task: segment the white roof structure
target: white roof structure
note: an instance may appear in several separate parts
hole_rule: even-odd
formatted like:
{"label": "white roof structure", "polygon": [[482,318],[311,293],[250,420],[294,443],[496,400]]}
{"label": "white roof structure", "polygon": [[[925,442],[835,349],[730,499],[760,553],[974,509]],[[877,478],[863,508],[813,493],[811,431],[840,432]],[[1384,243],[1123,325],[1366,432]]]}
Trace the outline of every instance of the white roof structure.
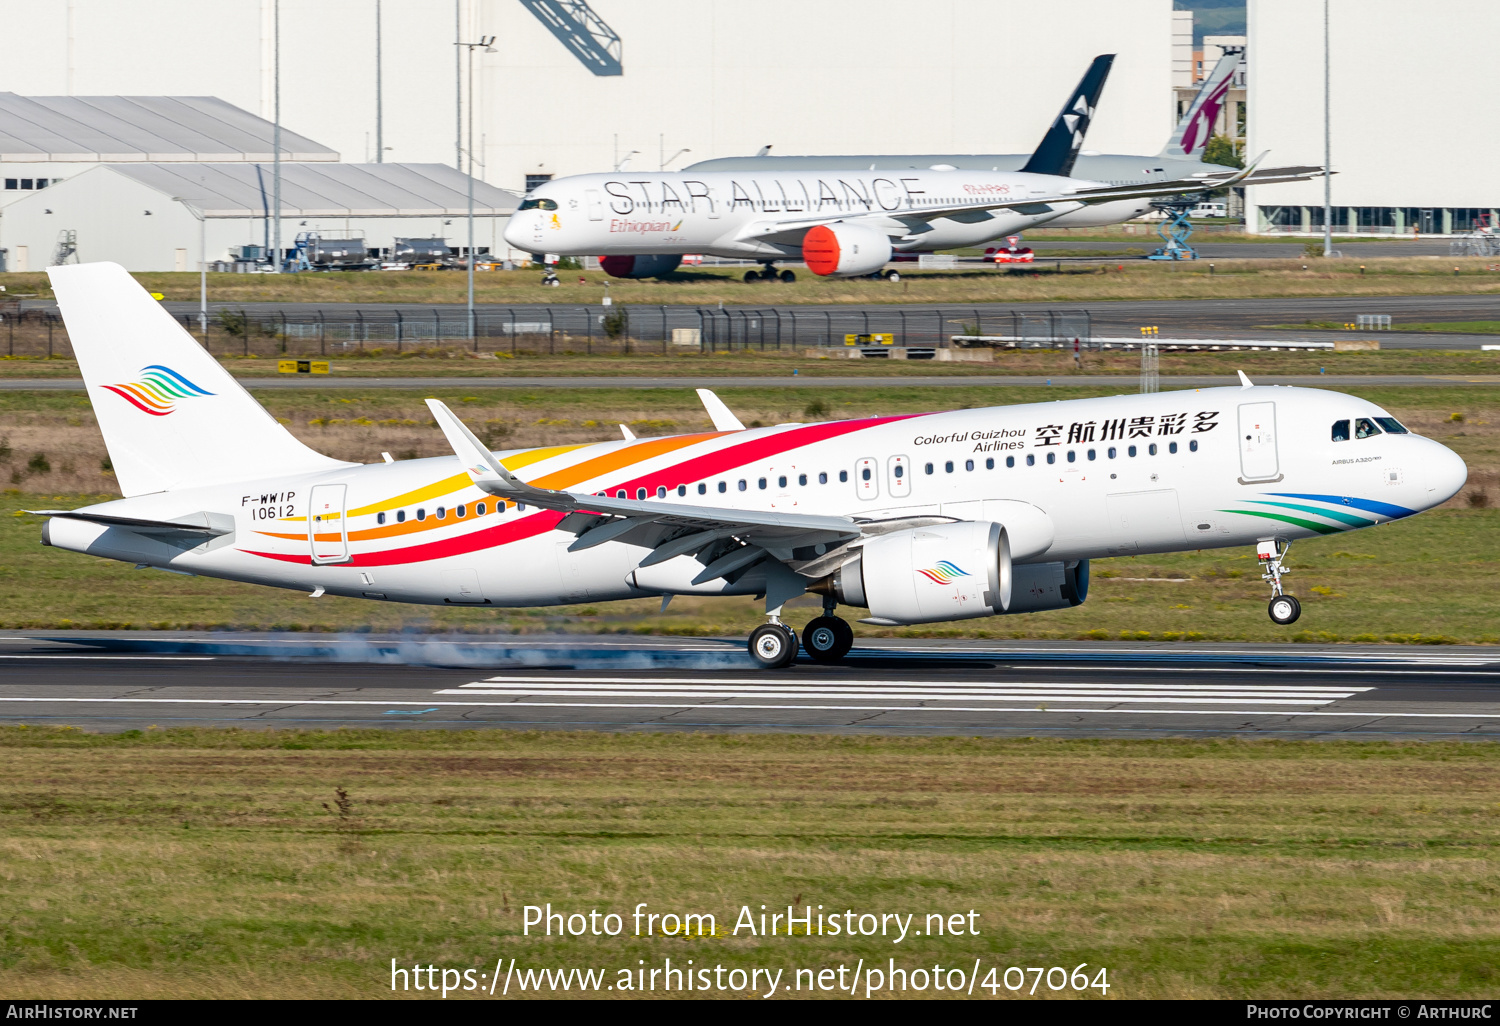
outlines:
{"label": "white roof structure", "polygon": [[[451,217],[467,215],[468,176],[444,164],[282,164],[282,217]],[[273,170],[270,164],[234,163],[206,164],[147,163],[102,165],[107,169],[190,206],[210,219],[261,218],[269,212],[273,194]],[[513,213],[521,197],[477,180],[473,184],[476,217],[504,217]]]}
{"label": "white roof structure", "polygon": [[[28,97],[0,91],[0,162],[270,162],[274,160],[274,124],[218,98],[206,96],[60,96]],[[338,152],[283,127],[281,135],[282,161],[339,161]]]}

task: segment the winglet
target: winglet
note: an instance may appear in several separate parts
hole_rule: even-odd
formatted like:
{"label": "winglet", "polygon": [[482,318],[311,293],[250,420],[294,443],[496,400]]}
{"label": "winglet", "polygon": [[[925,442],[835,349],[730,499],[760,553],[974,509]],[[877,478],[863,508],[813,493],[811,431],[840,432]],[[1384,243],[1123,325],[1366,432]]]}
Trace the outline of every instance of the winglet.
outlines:
{"label": "winglet", "polygon": [[577,497],[569,492],[544,489],[520,480],[507,470],[447,406],[439,400],[427,398],[426,403],[451,446],[476,486],[492,495],[553,510],[571,511],[577,508]]}
{"label": "winglet", "polygon": [[1243,390],[1254,387],[1253,383],[1243,371],[1244,370],[1236,370]]}
{"label": "winglet", "polygon": [[700,388],[695,390],[703,404],[713,424],[716,431],[744,431],[745,427],[712,390]]}
{"label": "winglet", "polygon": [[624,440],[627,441],[633,441],[637,439],[637,437],[626,424],[621,423],[619,426]]}

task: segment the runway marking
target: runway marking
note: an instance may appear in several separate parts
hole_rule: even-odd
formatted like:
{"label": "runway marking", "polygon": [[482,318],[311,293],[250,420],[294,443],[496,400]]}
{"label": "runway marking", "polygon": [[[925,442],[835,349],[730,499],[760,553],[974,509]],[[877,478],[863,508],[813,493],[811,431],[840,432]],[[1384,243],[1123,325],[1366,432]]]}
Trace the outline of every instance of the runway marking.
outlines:
{"label": "runway marking", "polygon": [[0,703],[171,704],[238,706],[370,706],[417,705],[466,708],[592,708],[692,709],[705,712],[725,709],[920,712],[950,713],[955,712],[1090,715],[1247,715],[1270,715],[1290,718],[1333,717],[1366,719],[1423,718],[1500,720],[1500,713],[1425,713],[1382,711],[1271,710],[1175,709],[1039,709],[1035,707],[976,707],[772,705],[726,704],[630,704],[550,702],[406,702],[395,701],[177,698],[82,698],[0,697]]}
{"label": "runway marking", "polygon": [[1102,700],[1123,704],[1166,701],[1175,704],[1233,704],[1318,706],[1374,689],[1367,687],[1216,685],[1088,684],[1065,682],[964,682],[852,681],[836,683],[762,683],[731,678],[587,677],[543,677],[517,676],[492,678],[434,692],[440,695],[535,696],[561,698],[773,699],[796,700],[832,698],[850,700],[907,699],[926,702],[991,701],[1085,702]]}
{"label": "runway marking", "polygon": [[[1283,668],[1163,667],[1155,666],[1142,666],[1134,672],[1165,673],[1195,673],[1212,674],[1231,673],[1326,674],[1411,675],[1426,673],[1449,672],[1439,665],[1436,669],[1398,669]],[[1047,664],[1046,670],[1076,670],[1099,671],[1100,666]],[[1462,677],[1500,676],[1500,671],[1464,671]],[[1132,672],[1132,667],[1116,665],[1109,667],[1117,672]],[[1013,665],[1012,669],[1035,670],[1036,665]]]}
{"label": "runway marking", "polygon": [[0,654],[0,659],[63,660],[138,660],[161,661],[214,661],[217,656],[142,655],[86,654],[56,653],[39,653],[37,654]]}
{"label": "runway marking", "polygon": [[[943,688],[968,690],[1013,687],[1114,688],[1143,689],[1244,690],[1254,685],[1112,684],[1079,684],[1070,682],[921,681],[899,680],[853,680],[830,682],[781,682],[759,678],[711,677],[660,677],[540,676],[505,675],[469,683],[462,687],[477,688],[511,684],[628,685],[680,685],[717,686],[747,689],[760,688],[845,691],[860,688],[907,688],[925,691]],[[1324,685],[1289,686],[1266,686],[1279,692],[1293,690],[1310,693],[1321,693],[1332,689]],[[1335,690],[1354,692],[1375,690],[1371,687],[1341,686]]]}

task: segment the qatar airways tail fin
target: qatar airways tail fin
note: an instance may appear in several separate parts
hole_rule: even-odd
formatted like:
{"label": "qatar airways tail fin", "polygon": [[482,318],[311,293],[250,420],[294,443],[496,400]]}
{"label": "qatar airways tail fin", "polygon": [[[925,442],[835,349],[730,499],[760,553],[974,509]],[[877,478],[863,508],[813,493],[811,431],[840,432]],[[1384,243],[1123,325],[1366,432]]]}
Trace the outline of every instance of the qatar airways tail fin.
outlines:
{"label": "qatar airways tail fin", "polygon": [[104,262],[51,267],[48,273],[119,484],[125,496],[204,485],[334,469],[352,465],[323,456],[302,444],[260,406],[207,351],[118,264]]}
{"label": "qatar airways tail fin", "polygon": [[1208,143],[1214,133],[1214,127],[1243,56],[1241,52],[1225,53],[1205,81],[1178,123],[1173,135],[1160,156],[1201,160]]}

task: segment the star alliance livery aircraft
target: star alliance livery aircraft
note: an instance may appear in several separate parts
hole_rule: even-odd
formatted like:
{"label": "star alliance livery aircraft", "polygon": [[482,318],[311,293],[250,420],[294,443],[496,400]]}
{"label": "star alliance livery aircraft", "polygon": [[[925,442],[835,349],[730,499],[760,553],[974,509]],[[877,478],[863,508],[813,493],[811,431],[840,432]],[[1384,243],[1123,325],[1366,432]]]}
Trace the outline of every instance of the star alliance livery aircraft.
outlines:
{"label": "star alliance livery aircraft", "polygon": [[[668,274],[688,252],[765,262],[765,272],[749,272],[745,280],[772,279],[777,260],[801,260],[816,275],[846,277],[876,274],[896,252],[926,252],[975,246],[1078,212],[1105,208],[1111,211],[1104,224],[1148,210],[1150,199],[1230,187],[1256,175],[1258,160],[1245,169],[1118,186],[1055,174],[953,169],[871,170],[834,166],[804,170],[609,173],[572,176],[543,183],[525,197],[503,232],[508,245],[528,252],[601,257],[606,272],[622,278]],[[1292,168],[1257,183],[1301,180],[1322,169]],[[781,271],[779,278],[791,282],[794,272]]]}
{"label": "star alliance livery aircraft", "polygon": [[823,597],[824,613],[804,629],[802,642],[813,661],[834,662],[849,651],[853,631],[834,613],[839,603],[868,610],[868,624],[904,625],[1065,608],[1086,600],[1091,558],[1256,544],[1272,591],[1270,616],[1283,625],[1298,619],[1298,602],[1281,588],[1289,542],[1388,522],[1443,503],[1463,486],[1467,467],[1445,446],[1410,433],[1384,410],[1364,400],[1328,391],[1283,387],[1230,387],[746,429],[712,393],[701,393],[715,431],[493,453],[441,401],[426,401],[455,455],[366,465],[335,460],[307,448],[274,419],[117,264],[95,263],[50,268],[50,275],[124,498],[73,510],[44,510],[43,544],[147,567],[378,601],[498,607],[550,605],[681,594],[763,596],[768,621],[749,636],[750,654],[765,668],[785,667],[798,655],[798,636],[778,618],[784,602],[810,591]]}

